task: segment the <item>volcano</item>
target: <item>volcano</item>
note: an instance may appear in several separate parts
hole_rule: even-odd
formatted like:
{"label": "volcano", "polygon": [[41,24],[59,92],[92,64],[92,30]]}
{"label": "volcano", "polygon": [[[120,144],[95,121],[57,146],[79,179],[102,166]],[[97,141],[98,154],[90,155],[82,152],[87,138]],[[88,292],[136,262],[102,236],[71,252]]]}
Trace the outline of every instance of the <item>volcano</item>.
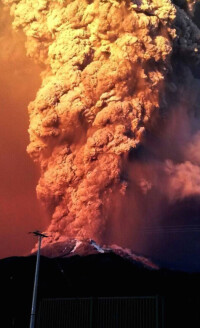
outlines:
{"label": "volcano", "polygon": [[[28,105],[29,123],[29,142],[27,152],[40,169],[40,176],[36,188],[37,198],[43,205],[48,217],[46,228],[48,237],[43,242],[39,282],[38,310],[43,299],[90,297],[161,297],[166,313],[164,320],[166,328],[179,327],[196,327],[199,322],[199,273],[186,272],[164,269],[162,264],[140,254],[158,254],[163,261],[174,256],[177,266],[181,262],[192,271],[199,254],[200,159],[199,155],[200,139],[200,54],[199,1],[165,0],[28,0],[1,0],[5,7],[10,10],[14,27],[24,32],[27,55],[41,65],[41,84],[35,97]],[[0,282],[1,294],[4,301],[2,314],[3,327],[27,327],[30,313],[36,255],[36,247],[31,255],[0,260]],[[166,227],[167,238],[163,238],[159,226]],[[159,235],[158,239],[151,237],[155,231]],[[191,225],[188,231],[183,227]]]}
{"label": "volcano", "polygon": [[[149,259],[135,254],[130,250],[114,245],[109,247],[99,246],[94,240],[81,240],[71,239],[69,240],[47,245],[42,248],[41,264],[40,268],[38,292],[38,312],[41,316],[41,305],[48,300],[53,302],[57,299],[64,300],[71,298],[78,300],[84,298],[90,298],[97,299],[100,297],[106,298],[154,297],[158,297],[164,308],[159,315],[161,316],[166,328],[189,327],[193,327],[200,323],[199,313],[200,297],[199,299],[200,273],[187,273],[161,268]],[[5,328],[16,327],[24,328],[28,326],[30,314],[36,258],[35,254],[25,257],[13,257],[0,260],[0,282],[1,296],[4,301],[2,308],[1,322]],[[45,310],[42,317],[45,321]],[[57,316],[54,320],[59,320]]]}
{"label": "volcano", "polygon": [[94,254],[115,254],[123,258],[128,260],[138,266],[145,267],[149,269],[158,269],[160,268],[149,259],[145,257],[138,255],[134,254],[130,249],[120,247],[116,245],[106,246],[101,247],[101,246],[97,244],[94,240],[90,239],[81,240],[73,239],[67,239],[63,241],[51,244],[48,244],[41,249],[41,255],[50,258],[58,258],[56,257],[65,258],[70,257],[78,255],[79,256],[88,256]]}

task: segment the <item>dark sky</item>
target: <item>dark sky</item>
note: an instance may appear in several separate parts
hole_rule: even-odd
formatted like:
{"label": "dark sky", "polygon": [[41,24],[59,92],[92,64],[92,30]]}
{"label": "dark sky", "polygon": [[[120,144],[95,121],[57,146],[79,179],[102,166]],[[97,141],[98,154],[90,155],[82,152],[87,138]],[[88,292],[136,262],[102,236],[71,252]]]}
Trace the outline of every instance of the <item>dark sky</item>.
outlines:
{"label": "dark sky", "polygon": [[21,255],[29,251],[34,243],[32,236],[26,233],[33,229],[44,229],[46,221],[45,216],[36,198],[35,188],[39,176],[39,172],[35,165],[26,153],[26,148],[28,144],[28,119],[27,106],[30,101],[34,99],[36,92],[39,87],[41,82],[40,75],[41,68],[25,56],[24,38],[22,33],[13,32],[11,28],[11,21],[7,12],[5,14],[0,6],[0,110],[1,117],[0,120],[0,240],[1,244],[0,251],[0,258],[8,256]]}

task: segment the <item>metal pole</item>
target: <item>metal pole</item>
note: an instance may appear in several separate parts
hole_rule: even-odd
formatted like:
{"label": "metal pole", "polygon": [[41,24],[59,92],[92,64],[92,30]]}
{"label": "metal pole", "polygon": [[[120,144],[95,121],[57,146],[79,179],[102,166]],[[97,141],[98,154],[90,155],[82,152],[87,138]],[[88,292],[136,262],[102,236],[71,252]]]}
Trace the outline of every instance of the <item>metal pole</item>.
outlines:
{"label": "metal pole", "polygon": [[40,255],[40,249],[41,245],[42,237],[41,235],[38,235],[38,246],[37,257],[36,264],[35,275],[34,284],[33,293],[32,304],[31,313],[30,324],[30,328],[34,328],[35,326],[36,307],[37,297],[38,278],[39,273]]}
{"label": "metal pole", "polygon": [[93,297],[91,297],[90,300],[90,328],[94,327],[93,326]]}
{"label": "metal pole", "polygon": [[156,299],[156,327],[159,328],[159,297],[157,294]]}

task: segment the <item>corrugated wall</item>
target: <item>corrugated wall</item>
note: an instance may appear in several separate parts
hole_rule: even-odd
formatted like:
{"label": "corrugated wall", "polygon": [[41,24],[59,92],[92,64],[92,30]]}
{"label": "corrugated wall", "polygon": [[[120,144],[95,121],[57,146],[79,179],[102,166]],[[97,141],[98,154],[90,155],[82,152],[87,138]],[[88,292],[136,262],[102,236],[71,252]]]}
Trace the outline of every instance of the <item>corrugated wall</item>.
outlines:
{"label": "corrugated wall", "polygon": [[38,316],[38,328],[159,328],[161,320],[161,312],[159,299],[156,297],[143,297],[115,298],[105,298],[99,297],[101,298],[79,298],[57,299],[45,299],[41,301]]}

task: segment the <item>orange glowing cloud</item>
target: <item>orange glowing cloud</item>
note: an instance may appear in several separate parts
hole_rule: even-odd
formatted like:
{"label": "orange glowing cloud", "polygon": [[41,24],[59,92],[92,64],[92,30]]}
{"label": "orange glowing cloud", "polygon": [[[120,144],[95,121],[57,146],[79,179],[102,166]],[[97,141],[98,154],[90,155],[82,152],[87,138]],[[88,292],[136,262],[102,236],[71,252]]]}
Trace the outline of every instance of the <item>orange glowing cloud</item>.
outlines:
{"label": "orange glowing cloud", "polygon": [[[37,194],[51,216],[48,229],[54,241],[69,237],[83,238],[88,237],[100,240],[110,216],[109,209],[114,196],[123,204],[132,180],[123,174],[128,159],[128,154],[142,142],[146,132],[154,129],[157,121],[168,108],[167,97],[169,90],[173,95],[179,87],[172,77],[172,56],[177,53],[191,59],[195,62],[199,60],[200,41],[198,29],[183,11],[174,6],[170,0],[134,1],[127,0],[61,1],[36,0],[26,1],[3,0],[5,4],[11,5],[11,13],[14,18],[13,27],[23,29],[27,37],[26,46],[28,55],[46,66],[42,74],[42,84],[34,101],[29,104],[30,128],[29,126],[30,141],[28,152],[35,162],[40,163],[41,175],[37,188]],[[143,183],[143,187],[149,189],[150,185]]]}

